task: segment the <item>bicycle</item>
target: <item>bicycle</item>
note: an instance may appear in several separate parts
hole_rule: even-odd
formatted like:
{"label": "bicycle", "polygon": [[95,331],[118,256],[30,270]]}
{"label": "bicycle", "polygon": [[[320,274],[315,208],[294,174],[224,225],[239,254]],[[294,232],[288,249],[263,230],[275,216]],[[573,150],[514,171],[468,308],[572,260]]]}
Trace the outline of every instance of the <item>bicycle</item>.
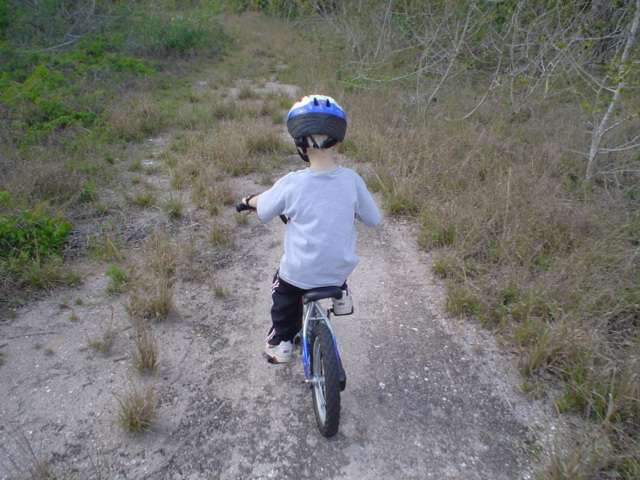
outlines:
{"label": "bicycle", "polygon": [[[339,352],[335,332],[330,321],[331,314],[336,312],[331,308],[323,309],[320,301],[329,298],[341,300],[344,294],[342,288],[329,286],[312,289],[303,294],[303,316],[302,329],[295,340],[299,339],[305,383],[309,384],[312,394],[314,412],[318,429],[322,435],[328,438],[333,436],[338,432],[340,417],[340,394],[346,387],[346,375]],[[236,205],[237,212],[254,209],[243,203]],[[289,222],[287,218],[281,215],[281,220],[285,223]],[[342,313],[347,315],[353,312],[352,308],[349,313]]]}

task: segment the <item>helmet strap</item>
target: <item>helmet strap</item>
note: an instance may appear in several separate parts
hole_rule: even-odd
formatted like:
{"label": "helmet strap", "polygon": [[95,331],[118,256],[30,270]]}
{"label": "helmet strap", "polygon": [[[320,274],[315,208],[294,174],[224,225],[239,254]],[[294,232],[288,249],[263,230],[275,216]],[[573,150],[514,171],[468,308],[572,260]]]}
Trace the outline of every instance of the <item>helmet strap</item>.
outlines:
{"label": "helmet strap", "polygon": [[307,149],[305,148],[296,147],[297,151],[297,152],[302,159],[303,160],[308,163],[310,161],[307,153]]}

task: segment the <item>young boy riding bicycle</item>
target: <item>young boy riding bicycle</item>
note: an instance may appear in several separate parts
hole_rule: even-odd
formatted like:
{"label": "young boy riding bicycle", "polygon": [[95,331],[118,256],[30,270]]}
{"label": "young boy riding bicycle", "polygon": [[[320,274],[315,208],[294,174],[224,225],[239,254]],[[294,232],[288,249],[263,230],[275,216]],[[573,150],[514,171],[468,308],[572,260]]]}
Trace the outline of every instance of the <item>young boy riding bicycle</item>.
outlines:
{"label": "young boy riding bicycle", "polygon": [[346,280],[357,264],[355,219],[369,226],[377,226],[381,220],[379,211],[363,180],[355,171],[338,165],[336,156],[330,148],[344,139],[347,125],[345,112],[330,96],[310,95],[295,103],[287,115],[287,127],[303,160],[309,163],[309,168],[290,173],[281,178],[268,190],[258,195],[251,195],[243,199],[243,204],[256,210],[260,220],[266,223],[278,216],[284,216],[287,220],[283,255],[272,285],[272,325],[267,338],[265,353],[271,363],[286,363],[292,359],[293,340],[301,327],[303,306],[302,295],[310,289],[327,286],[337,286],[347,290]]}

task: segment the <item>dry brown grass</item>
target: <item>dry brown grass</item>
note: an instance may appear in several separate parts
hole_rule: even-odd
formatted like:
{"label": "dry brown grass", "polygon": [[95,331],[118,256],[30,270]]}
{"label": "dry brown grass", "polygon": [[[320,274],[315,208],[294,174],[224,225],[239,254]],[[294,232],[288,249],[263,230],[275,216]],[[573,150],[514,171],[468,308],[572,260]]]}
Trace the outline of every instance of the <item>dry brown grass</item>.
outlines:
{"label": "dry brown grass", "polygon": [[114,343],[116,335],[116,331],[112,328],[109,328],[99,335],[89,339],[87,342],[87,346],[92,349],[106,356],[109,354]]}
{"label": "dry brown grass", "polygon": [[154,336],[150,325],[144,320],[139,320],[135,322],[135,335],[134,340],[135,344],[135,348],[133,356],[133,365],[140,373],[151,373],[156,371],[158,364],[158,344]]}
{"label": "dry brown grass", "polygon": [[163,127],[164,123],[164,118],[158,105],[148,93],[140,92],[135,92],[124,96],[120,100],[109,107],[106,114],[108,123],[114,137],[125,141],[138,140],[154,133]]}
{"label": "dry brown grass", "polygon": [[135,319],[148,319],[158,321],[167,317],[174,308],[173,297],[173,278],[176,270],[177,260],[177,246],[170,240],[166,230],[156,230],[146,241],[142,249],[142,262],[130,281],[131,291],[127,308],[131,316]]}
{"label": "dry brown grass", "polygon": [[130,314],[135,318],[148,319],[158,321],[165,319],[174,308],[173,299],[173,288],[169,279],[163,278],[144,277],[137,281],[131,293],[127,307]]}
{"label": "dry brown grass", "polygon": [[133,386],[121,397],[116,397],[119,405],[117,416],[118,424],[126,431],[132,433],[140,433],[150,428],[156,416],[156,400],[154,390],[150,387],[143,388]]}
{"label": "dry brown grass", "polygon": [[15,199],[23,201],[47,201],[57,205],[79,197],[82,190],[83,176],[77,171],[69,167],[65,154],[54,148],[50,148],[40,156],[35,152],[31,155],[35,157],[22,162],[10,162],[8,158],[1,161],[0,166],[4,171],[0,175],[0,182],[3,186],[3,190],[10,192]]}
{"label": "dry brown grass", "polygon": [[175,273],[177,253],[177,248],[174,242],[170,238],[168,234],[165,230],[159,229],[150,235],[143,246],[144,267],[160,278],[170,278]]}
{"label": "dry brown grass", "polygon": [[210,214],[214,215],[219,213],[220,209],[226,206],[233,204],[235,200],[235,196],[228,182],[218,180],[218,175],[213,173],[210,169],[198,177],[193,183],[192,196],[192,201],[199,207],[208,210]]}
{"label": "dry brown grass", "polygon": [[244,175],[261,170],[270,169],[273,164],[272,157],[292,152],[291,147],[282,142],[278,133],[270,123],[263,119],[246,119],[221,121],[213,132],[205,134],[197,133],[184,134],[176,139],[172,144],[170,148],[178,158],[177,167],[180,179],[180,184],[186,179],[194,180],[202,175],[215,169],[218,173],[235,176]]}
{"label": "dry brown grass", "polygon": [[87,254],[94,259],[104,261],[122,260],[123,256],[119,242],[110,228],[105,228],[100,233],[88,236],[86,242]]}
{"label": "dry brown grass", "polygon": [[[639,450],[629,447],[628,437],[640,433],[640,375],[630,373],[639,370],[640,306],[640,258],[637,254],[638,222],[630,210],[631,205],[620,192],[580,182],[583,167],[565,149],[578,139],[578,131],[567,133],[567,127],[579,113],[561,105],[547,111],[535,110],[525,124],[516,122],[495,103],[487,102],[475,118],[465,122],[424,120],[400,101],[402,92],[375,92],[376,97],[387,109],[372,108],[377,103],[366,93],[346,94],[344,103],[352,118],[359,119],[349,127],[350,146],[344,149],[360,161],[368,162],[374,173],[367,179],[371,189],[381,192],[385,207],[391,214],[414,216],[419,224],[418,244],[425,249],[446,251],[434,264],[434,271],[448,281],[447,308],[453,314],[473,316],[517,345],[521,357],[520,366],[525,379],[552,379],[564,392],[555,399],[559,411],[575,412],[616,427],[605,430],[613,448],[605,463],[623,470],[637,468]],[[453,117],[464,95],[453,98],[442,97],[429,116]]]}
{"label": "dry brown grass", "polygon": [[233,235],[232,231],[228,226],[218,223],[214,223],[210,231],[209,237],[209,241],[215,246],[228,247],[233,244]]}

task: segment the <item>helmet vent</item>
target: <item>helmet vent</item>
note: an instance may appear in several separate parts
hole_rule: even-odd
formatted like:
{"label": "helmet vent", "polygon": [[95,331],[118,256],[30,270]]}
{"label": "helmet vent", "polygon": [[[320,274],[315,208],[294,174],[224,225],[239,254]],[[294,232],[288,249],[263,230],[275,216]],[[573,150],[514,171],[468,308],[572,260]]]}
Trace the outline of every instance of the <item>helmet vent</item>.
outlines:
{"label": "helmet vent", "polygon": [[314,101],[314,105],[317,106],[319,105],[318,99],[315,96],[313,100]]}
{"label": "helmet vent", "polygon": [[330,102],[327,98],[326,103],[327,108],[328,108],[332,105],[331,104]]}

